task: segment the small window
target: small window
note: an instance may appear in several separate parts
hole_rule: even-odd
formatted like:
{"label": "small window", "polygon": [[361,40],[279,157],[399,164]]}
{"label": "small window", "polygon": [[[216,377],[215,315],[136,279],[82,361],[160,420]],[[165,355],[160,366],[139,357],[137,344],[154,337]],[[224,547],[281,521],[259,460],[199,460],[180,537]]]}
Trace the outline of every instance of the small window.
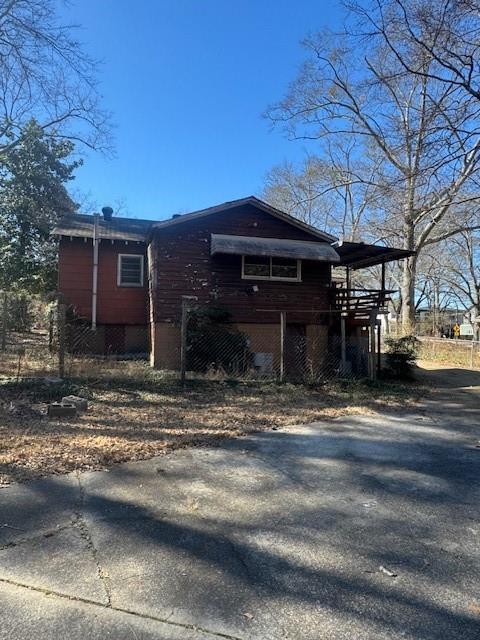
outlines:
{"label": "small window", "polygon": [[294,259],[272,258],[271,272],[271,276],[275,278],[298,279],[298,261]]}
{"label": "small window", "polygon": [[246,256],[244,259],[244,276],[255,277],[270,277],[270,258],[261,256]]}
{"label": "small window", "polygon": [[260,256],[242,256],[242,278],[247,279],[289,280],[297,282],[301,280],[301,260],[287,258],[283,258]]}
{"label": "small window", "polygon": [[118,265],[117,282],[118,286],[134,287],[139,286],[143,286],[143,281],[144,259],[143,255],[119,254],[118,259]]}

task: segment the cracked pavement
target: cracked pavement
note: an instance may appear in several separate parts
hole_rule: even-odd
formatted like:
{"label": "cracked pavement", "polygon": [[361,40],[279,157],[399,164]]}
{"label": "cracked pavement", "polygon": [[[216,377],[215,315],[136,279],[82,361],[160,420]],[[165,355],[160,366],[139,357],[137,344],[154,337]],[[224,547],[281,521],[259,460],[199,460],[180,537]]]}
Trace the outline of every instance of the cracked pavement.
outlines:
{"label": "cracked pavement", "polygon": [[212,448],[188,449],[150,460],[116,466],[110,471],[57,476],[0,489],[0,639],[20,640],[29,638],[82,640],[89,638],[184,640],[216,639],[385,640],[393,638],[474,640],[480,636],[480,524],[479,520],[480,436],[480,373],[449,369],[427,373],[442,389],[410,411],[378,416],[359,416],[253,434]]}

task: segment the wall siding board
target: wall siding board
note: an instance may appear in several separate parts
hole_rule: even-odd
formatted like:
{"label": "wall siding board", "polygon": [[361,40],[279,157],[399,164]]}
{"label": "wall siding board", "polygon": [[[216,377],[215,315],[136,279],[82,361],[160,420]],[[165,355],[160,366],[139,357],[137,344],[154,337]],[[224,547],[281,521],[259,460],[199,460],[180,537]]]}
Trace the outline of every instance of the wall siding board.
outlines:
{"label": "wall siding board", "polygon": [[[131,242],[127,245],[123,242],[116,242],[105,241],[100,242],[99,249],[97,312],[97,324],[147,325],[148,320],[148,301],[146,280],[143,287],[117,287],[117,270],[118,254],[146,254],[146,247],[144,243],[139,244]],[[78,315],[90,321],[91,320],[93,253],[92,241],[75,238],[71,240],[62,236],[59,245],[59,270],[58,289],[64,296],[67,303],[72,305]]]}
{"label": "wall siding board", "polygon": [[[315,317],[315,313],[298,313],[298,309],[316,311],[329,309],[331,268],[329,264],[315,261],[302,261],[302,282],[247,280],[241,279],[241,257],[226,255],[210,256],[210,237],[211,233],[304,240],[323,242],[309,234],[248,205],[237,209],[217,214],[164,229],[160,229],[155,233],[157,268],[157,279],[155,313],[155,322],[178,322],[180,318],[181,297],[185,295],[197,296],[200,304],[214,304],[228,308],[232,314],[232,321],[266,323],[277,322],[276,314],[279,309],[290,311],[289,321],[309,323]],[[259,289],[258,293],[248,294],[255,283]],[[257,311],[259,309],[271,309],[271,312]],[[317,322],[325,323],[325,317]]]}
{"label": "wall siding board", "polygon": [[[315,312],[330,309],[330,291],[331,267],[327,263],[308,261],[302,262],[302,283],[241,279],[241,257],[225,255],[210,256],[210,234],[214,233],[324,242],[306,232],[249,205],[154,231],[154,248],[156,281],[153,288],[154,305],[153,320],[157,323],[177,323],[180,318],[182,296],[197,296],[201,304],[211,303],[230,309],[233,322],[276,323],[279,309],[288,311],[288,321],[327,324],[329,316],[318,317],[313,313],[300,313],[299,309]],[[149,320],[147,273],[146,263],[144,287],[117,287],[117,262],[119,253],[146,254],[146,244],[101,241],[99,249],[97,324],[145,325]],[[91,304],[93,257],[92,240],[62,238],[59,244],[59,290],[82,318],[91,320]],[[250,295],[252,285],[258,285],[259,292]],[[267,312],[258,309],[272,310]]]}

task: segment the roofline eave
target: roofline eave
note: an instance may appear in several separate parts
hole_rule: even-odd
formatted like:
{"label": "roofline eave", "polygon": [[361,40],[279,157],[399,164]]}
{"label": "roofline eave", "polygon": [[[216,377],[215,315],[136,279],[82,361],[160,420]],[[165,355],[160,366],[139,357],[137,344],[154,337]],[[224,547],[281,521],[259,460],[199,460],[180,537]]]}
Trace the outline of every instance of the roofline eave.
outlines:
{"label": "roofline eave", "polygon": [[223,211],[247,204],[251,204],[275,217],[279,218],[292,225],[302,229],[306,232],[327,242],[336,242],[338,238],[330,234],[323,232],[308,224],[272,206],[253,196],[248,197],[227,202],[204,209],[196,211],[163,221],[158,222],[153,224],[152,231],[173,226],[187,222]]}

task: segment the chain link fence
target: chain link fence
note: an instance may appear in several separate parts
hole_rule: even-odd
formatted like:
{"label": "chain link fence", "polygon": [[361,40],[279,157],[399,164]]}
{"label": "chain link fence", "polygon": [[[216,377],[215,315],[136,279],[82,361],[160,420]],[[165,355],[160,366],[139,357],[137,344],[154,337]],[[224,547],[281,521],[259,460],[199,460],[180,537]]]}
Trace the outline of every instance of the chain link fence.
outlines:
{"label": "chain link fence", "polygon": [[133,373],[134,363],[138,363],[143,370],[147,364],[149,352],[148,326],[103,325],[92,329],[90,323],[73,318],[68,307],[58,303],[44,304],[29,314],[28,322],[13,321],[17,317],[22,316],[25,307],[32,310],[31,300],[26,306],[24,296],[19,297],[10,295],[5,306],[5,297],[0,297],[0,378],[11,380],[15,379],[38,378],[52,379],[61,378],[90,378],[113,375],[126,374],[128,369]]}
{"label": "chain link fence", "polygon": [[24,292],[17,292],[13,293],[2,291],[0,295],[0,378],[46,377],[54,375],[57,369],[58,359],[55,352],[53,330],[53,324],[48,322],[51,312],[50,306],[41,303],[39,299]]}
{"label": "chain link fence", "polygon": [[213,329],[203,332],[189,332],[187,339],[185,377],[192,378],[202,375],[214,379],[228,378],[245,379],[265,379],[305,383],[321,383],[337,376],[353,378],[367,377],[369,364],[368,339],[360,337],[349,337],[346,342],[346,358],[342,361],[341,337],[333,335],[305,335],[299,329],[284,337],[283,348],[280,327],[275,330],[269,328],[268,335],[264,331],[254,328],[246,332],[240,332],[233,329]]}
{"label": "chain link fence", "polygon": [[420,337],[419,339],[420,343],[419,356],[421,359],[440,362],[446,364],[454,364],[472,368],[480,368],[480,342],[472,340]]}
{"label": "chain link fence", "polygon": [[[183,317],[181,326],[176,327],[177,337],[164,347],[174,354],[166,366],[158,365],[167,374],[181,379],[250,380],[256,379],[311,384],[320,384],[335,377],[362,378],[372,373],[371,341],[367,327],[357,327],[342,338],[339,318],[313,314],[307,323],[296,322],[294,314],[276,313],[270,322],[239,323],[235,324],[204,315],[202,310],[189,308]],[[66,305],[53,303],[44,307],[38,319],[22,325],[2,327],[2,343],[0,351],[0,377],[9,379],[40,378],[53,378],[90,379],[98,377],[143,376],[149,367],[151,347],[149,326],[101,325],[93,329],[89,323],[74,317]],[[8,319],[8,314],[1,314]]]}
{"label": "chain link fence", "polygon": [[[372,371],[371,348],[368,330],[357,327],[342,339],[340,328],[340,316],[325,319],[326,314],[313,314],[308,322],[291,321],[288,312],[277,312],[277,321],[266,323],[243,323],[217,322],[204,315],[204,309],[189,308],[183,315],[181,358],[180,368],[183,380],[201,375],[211,378],[264,379],[305,383],[321,383],[337,376],[356,378],[366,377]],[[291,313],[292,319],[299,316]]]}

